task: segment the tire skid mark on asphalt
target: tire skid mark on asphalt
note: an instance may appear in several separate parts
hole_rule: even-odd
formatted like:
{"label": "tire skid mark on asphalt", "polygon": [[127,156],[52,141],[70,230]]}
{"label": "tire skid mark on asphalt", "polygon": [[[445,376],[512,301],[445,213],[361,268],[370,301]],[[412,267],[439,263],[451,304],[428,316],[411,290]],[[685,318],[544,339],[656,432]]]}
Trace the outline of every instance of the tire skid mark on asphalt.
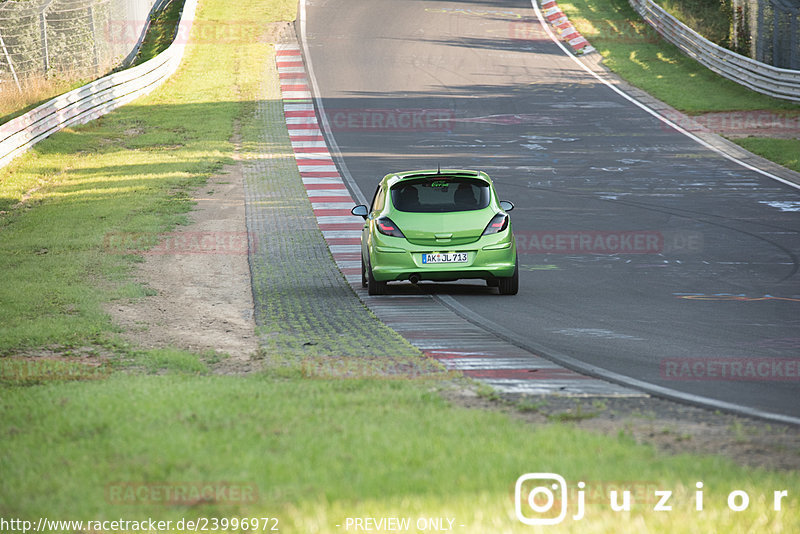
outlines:
{"label": "tire skid mark on asphalt", "polygon": [[360,236],[363,225],[349,212],[354,203],[337,169],[318,124],[310,87],[304,70],[300,47],[294,43],[276,45],[276,60],[284,103],[284,114],[298,169],[319,227],[337,265],[358,296],[376,316],[426,355],[438,361],[449,370],[458,371],[501,392],[541,395],[588,396],[647,396],[638,391],[577,373],[502,340],[461,317],[428,295],[404,294],[369,296],[361,286]]}

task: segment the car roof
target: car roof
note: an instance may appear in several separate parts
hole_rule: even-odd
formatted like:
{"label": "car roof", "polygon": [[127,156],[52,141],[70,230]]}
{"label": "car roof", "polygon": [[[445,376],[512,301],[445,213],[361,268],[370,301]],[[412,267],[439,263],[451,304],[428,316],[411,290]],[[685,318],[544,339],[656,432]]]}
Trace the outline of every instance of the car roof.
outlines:
{"label": "car roof", "polygon": [[491,185],[492,181],[486,173],[481,171],[458,169],[430,169],[426,170],[415,170],[392,173],[385,176],[382,181],[389,188],[402,181],[423,178],[465,178],[478,179],[486,182]]}

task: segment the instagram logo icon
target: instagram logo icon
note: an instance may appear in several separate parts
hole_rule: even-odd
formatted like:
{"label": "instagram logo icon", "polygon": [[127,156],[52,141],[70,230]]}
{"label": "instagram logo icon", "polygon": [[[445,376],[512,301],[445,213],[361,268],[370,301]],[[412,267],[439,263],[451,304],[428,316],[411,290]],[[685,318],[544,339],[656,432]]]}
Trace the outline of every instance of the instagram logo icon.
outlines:
{"label": "instagram logo icon", "polygon": [[517,479],[515,487],[515,509],[518,520],[527,525],[552,525],[560,523],[565,519],[567,512],[567,488],[565,479],[560,474],[550,473],[529,473],[521,476]]}

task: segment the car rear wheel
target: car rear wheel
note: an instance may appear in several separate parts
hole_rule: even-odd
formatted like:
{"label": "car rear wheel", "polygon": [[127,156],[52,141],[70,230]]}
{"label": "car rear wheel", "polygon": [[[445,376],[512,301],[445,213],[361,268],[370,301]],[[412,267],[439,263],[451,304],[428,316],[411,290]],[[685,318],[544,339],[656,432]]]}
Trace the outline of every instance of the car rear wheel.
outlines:
{"label": "car rear wheel", "polygon": [[486,283],[488,287],[498,287],[499,285],[499,280],[496,278],[491,278],[486,280]]}
{"label": "car rear wheel", "polygon": [[362,254],[361,259],[361,284],[362,288],[367,288],[368,286],[367,272],[366,265]]}
{"label": "car rear wheel", "polygon": [[518,260],[515,258],[515,267],[513,275],[509,277],[500,278],[498,287],[500,295],[517,295],[519,287]]}
{"label": "car rear wheel", "polygon": [[368,262],[367,267],[367,286],[369,295],[381,295],[385,294],[387,282],[385,281],[379,281],[375,279],[370,265]]}

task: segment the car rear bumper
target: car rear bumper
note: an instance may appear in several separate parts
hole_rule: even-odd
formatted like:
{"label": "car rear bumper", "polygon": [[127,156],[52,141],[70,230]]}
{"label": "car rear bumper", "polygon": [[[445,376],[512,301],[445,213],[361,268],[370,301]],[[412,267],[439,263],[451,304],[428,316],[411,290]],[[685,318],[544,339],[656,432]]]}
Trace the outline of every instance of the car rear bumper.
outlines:
{"label": "car rear bumper", "polygon": [[[489,279],[513,276],[516,263],[516,246],[513,238],[508,235],[483,236],[477,241],[466,245],[456,246],[442,245],[434,249],[430,247],[415,245],[401,238],[389,238],[374,244],[370,251],[370,262],[375,279],[381,281],[407,280],[414,274],[421,280],[443,281],[461,279]],[[469,255],[467,262],[454,264],[423,264],[423,254],[440,253],[444,252],[465,252]]]}

